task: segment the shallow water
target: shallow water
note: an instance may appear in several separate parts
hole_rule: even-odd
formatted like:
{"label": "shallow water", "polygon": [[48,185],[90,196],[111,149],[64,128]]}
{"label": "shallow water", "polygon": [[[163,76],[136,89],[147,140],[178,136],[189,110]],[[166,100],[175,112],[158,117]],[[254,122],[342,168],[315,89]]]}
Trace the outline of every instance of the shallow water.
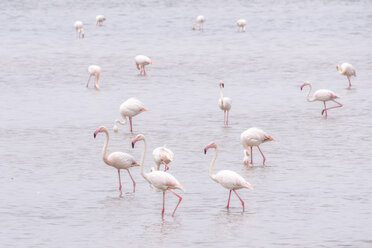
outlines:
{"label": "shallow water", "polygon": [[[2,63],[0,73],[0,102],[1,106],[0,153],[2,160],[0,178],[0,243],[2,247],[164,247],[206,246],[221,247],[332,247],[341,246],[372,247],[371,152],[371,75],[372,3],[368,1],[284,1],[280,4],[275,1],[127,1],[85,1],[80,3],[65,1],[3,2],[0,11],[1,30],[0,37]],[[153,165],[151,150],[165,143],[176,155],[170,171],[184,186],[183,200],[173,219],[171,214],[177,202],[176,196],[167,193],[165,217],[161,218],[162,194],[152,191],[141,176],[137,167],[130,170],[137,183],[136,194],[131,194],[132,185],[126,171],[122,172],[124,192],[121,197],[118,190],[117,172],[102,161],[103,133],[93,140],[93,130],[104,124],[110,131],[109,152],[120,151],[131,153],[139,160],[144,146],[140,141],[133,151],[128,126],[119,126],[119,134],[112,133],[113,121],[119,118],[119,105],[129,97],[139,98],[150,110],[133,118],[135,134],[146,134],[148,149],[145,165],[147,170]],[[229,192],[209,179],[208,170],[213,151],[203,154],[203,147],[213,140],[220,146],[215,170],[230,169],[240,173],[255,189],[238,191],[247,206],[244,214],[237,196],[232,195],[229,212],[225,208]],[[252,126],[260,127],[275,138],[275,142],[265,143],[261,147],[267,158],[267,166],[263,167],[261,155],[254,149],[254,167],[244,168],[240,133]],[[314,89],[327,88],[340,95],[343,108],[330,110],[328,120],[321,117],[322,103],[308,103],[298,86],[305,80],[312,82]],[[229,128],[223,128],[223,113],[218,108],[218,82],[221,78],[225,83],[224,95],[233,99]],[[99,91],[84,88],[88,75],[86,70],[89,64],[99,64],[102,68]],[[336,64],[347,61],[356,67],[358,78],[352,78],[353,89],[347,91],[347,79],[336,71]],[[153,59],[154,64],[147,67],[148,77],[139,77],[133,59],[136,54],[145,54]],[[198,14],[206,15],[205,32],[191,31],[191,25]],[[86,36],[85,40],[76,40],[73,24],[77,19],[83,21]],[[247,33],[236,33],[235,21],[240,18],[247,18]],[[103,27],[95,27],[96,14],[103,14],[108,18]]]}

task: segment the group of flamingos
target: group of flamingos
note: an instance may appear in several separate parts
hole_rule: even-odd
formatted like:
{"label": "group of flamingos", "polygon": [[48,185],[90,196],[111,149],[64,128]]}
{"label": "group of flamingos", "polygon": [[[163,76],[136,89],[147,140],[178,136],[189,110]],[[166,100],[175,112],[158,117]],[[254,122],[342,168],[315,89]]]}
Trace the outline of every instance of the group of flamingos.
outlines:
{"label": "group of flamingos", "polygon": [[[138,141],[144,141],[144,147],[140,163],[138,163],[132,155],[122,152],[113,152],[107,156],[107,150],[109,139],[109,133],[106,127],[100,126],[94,132],[94,138],[100,133],[105,133],[106,137],[102,152],[103,156],[103,161],[108,165],[117,169],[119,182],[119,190],[122,190],[120,171],[126,169],[133,183],[133,191],[134,193],[136,184],[130,172],[130,168],[136,166],[140,166],[141,174],[145,180],[149,183],[152,188],[159,192],[163,192],[163,201],[162,216],[164,215],[165,207],[165,192],[170,191],[179,198],[178,202],[172,214],[174,215],[183,198],[173,190],[185,190],[176,178],[167,172],[169,165],[174,159],[174,155],[172,151],[164,146],[154,149],[152,154],[156,166],[151,168],[150,172],[146,173],[144,167],[144,162],[146,154],[147,146],[146,140],[144,134],[138,134],[132,141],[132,149]],[[218,152],[218,147],[215,142],[211,142],[203,148],[205,155],[209,149],[213,148],[215,152],[209,168],[209,175],[212,180],[229,190],[229,195],[226,208],[229,208],[231,194],[232,190],[237,196],[241,202],[244,212],[244,202],[235,190],[245,188],[254,189],[242,176],[231,170],[222,170],[214,174],[213,171]],[[259,146],[263,143],[274,140],[272,137],[259,128],[253,127],[241,133],[240,140],[243,147],[243,151],[244,155],[243,162],[246,167],[250,164],[248,159],[253,166],[253,147],[256,146],[261,154],[263,159],[264,166],[266,159]],[[120,105],[120,113],[123,120],[115,120],[113,128],[113,132],[118,132],[118,128],[117,124],[125,125],[128,117],[130,124],[130,132],[133,133],[132,118],[137,115],[147,110],[142,102],[135,98],[130,98]],[[321,101],[325,104],[322,112],[327,118],[327,110],[343,106],[334,99],[340,98],[334,92],[324,89],[318,90],[314,93],[312,98],[310,98],[310,92],[312,88],[310,82],[304,82],[301,86],[301,90],[306,86],[310,86],[310,90],[307,96],[307,101]],[[220,89],[220,98],[218,104],[219,108],[224,111],[224,126],[228,126],[229,114],[232,104],[231,98],[223,96],[224,82],[220,81],[218,85]],[[136,68],[140,71],[139,75],[146,75],[145,66],[153,63],[149,57],[143,55],[139,55],[135,57]],[[340,74],[344,75],[348,78],[349,84],[349,88],[351,87],[350,76],[356,76],[355,68],[350,64],[344,63],[341,65],[337,65],[336,68]],[[95,76],[95,88],[99,90],[98,81],[101,70],[100,66],[94,65],[88,66],[89,77],[86,87],[88,87],[91,76]],[[79,40],[84,37],[83,25],[81,21],[74,22]],[[204,16],[198,16],[192,28],[195,29],[203,30]],[[238,31],[244,32],[246,23],[244,19],[237,20]],[[96,25],[101,26],[106,19],[103,15],[96,16]],[[326,108],[326,101],[332,101],[338,104],[337,106]],[[164,167],[164,171],[160,170],[162,164]]]}

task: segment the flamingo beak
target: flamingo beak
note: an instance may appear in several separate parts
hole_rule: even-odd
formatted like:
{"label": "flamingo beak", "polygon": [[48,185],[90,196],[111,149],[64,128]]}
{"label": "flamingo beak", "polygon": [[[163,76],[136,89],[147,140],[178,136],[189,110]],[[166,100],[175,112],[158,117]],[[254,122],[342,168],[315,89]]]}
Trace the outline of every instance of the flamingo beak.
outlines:
{"label": "flamingo beak", "polygon": [[97,135],[100,131],[100,128],[99,128],[95,130],[94,133],[94,137],[95,139]]}
{"label": "flamingo beak", "polygon": [[150,64],[154,64],[153,63],[151,59]]}
{"label": "flamingo beak", "polygon": [[94,132],[94,138],[96,138],[96,134]]}
{"label": "flamingo beak", "polygon": [[224,88],[224,83],[222,83],[222,87]]}
{"label": "flamingo beak", "polygon": [[132,149],[134,149],[134,147],[135,143],[133,141],[132,143]]}
{"label": "flamingo beak", "polygon": [[303,89],[304,85],[303,83],[300,87],[301,91]]}
{"label": "flamingo beak", "polygon": [[208,153],[207,152],[207,149],[204,149],[204,154]]}

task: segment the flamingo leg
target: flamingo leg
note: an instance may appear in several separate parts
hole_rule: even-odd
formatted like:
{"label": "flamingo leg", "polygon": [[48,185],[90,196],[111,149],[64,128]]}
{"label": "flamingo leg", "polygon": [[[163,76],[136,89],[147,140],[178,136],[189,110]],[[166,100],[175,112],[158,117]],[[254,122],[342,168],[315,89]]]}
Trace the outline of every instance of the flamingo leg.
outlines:
{"label": "flamingo leg", "polygon": [[224,109],[224,125],[226,125],[226,111]]}
{"label": "flamingo leg", "polygon": [[237,195],[241,202],[242,203],[243,211],[243,213],[245,209],[244,206],[244,202],[237,193],[235,189],[233,189],[234,193]]}
{"label": "flamingo leg", "polygon": [[347,76],[349,83],[349,88],[351,88],[351,83],[350,78],[351,77]]}
{"label": "flamingo leg", "polygon": [[327,110],[325,101],[323,101],[324,105],[324,109],[322,111],[322,116],[324,113],[325,111],[325,118],[327,118]]}
{"label": "flamingo leg", "polygon": [[227,112],[227,117],[226,126],[228,126],[229,112],[228,110]]}
{"label": "flamingo leg", "polygon": [[265,165],[265,163],[266,159],[264,155],[259,147],[260,146],[257,146],[263,158],[263,165]]}
{"label": "flamingo leg", "polygon": [[168,187],[167,191],[168,190],[174,194],[179,198],[179,200],[172,214],[173,217],[175,213],[175,212],[179,205],[182,200],[182,197],[170,189]]}
{"label": "flamingo leg", "polygon": [[120,174],[120,170],[118,170],[119,182],[119,189],[121,192],[122,187]]}
{"label": "flamingo leg", "polygon": [[129,175],[133,183],[133,194],[135,192],[135,188],[136,184],[128,168],[127,170]]}
{"label": "flamingo leg", "polygon": [[90,75],[87,82],[86,87],[88,87],[89,82],[92,75]]}
{"label": "flamingo leg", "polygon": [[230,190],[229,193],[228,203],[226,207],[227,208],[229,208],[230,199],[231,195],[231,191],[233,190]]}
{"label": "flamingo leg", "polygon": [[132,134],[132,117],[129,117],[130,123],[130,131]]}
{"label": "flamingo leg", "polygon": [[143,66],[144,77],[145,76],[146,76],[145,66]]}
{"label": "flamingo leg", "polygon": [[253,166],[253,150],[251,145],[250,149],[251,147],[251,163]]}
{"label": "flamingo leg", "polygon": [[164,216],[165,206],[165,191],[163,191],[163,205],[162,212],[162,216]]}
{"label": "flamingo leg", "polygon": [[163,161],[161,162],[165,165],[165,169],[164,171],[165,173],[168,169],[169,171],[169,166]]}
{"label": "flamingo leg", "polygon": [[342,104],[334,100],[331,100],[334,102],[338,104],[338,106],[334,106],[329,108],[326,108],[325,111],[336,108],[339,108],[343,106]]}

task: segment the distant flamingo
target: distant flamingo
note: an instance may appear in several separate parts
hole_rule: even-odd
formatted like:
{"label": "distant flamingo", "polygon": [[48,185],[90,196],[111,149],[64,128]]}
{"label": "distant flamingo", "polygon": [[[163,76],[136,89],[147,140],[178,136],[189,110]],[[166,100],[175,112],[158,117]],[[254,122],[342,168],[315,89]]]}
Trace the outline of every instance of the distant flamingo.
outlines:
{"label": "distant flamingo", "polygon": [[90,65],[88,68],[89,75],[90,73],[86,86],[87,88],[90,81],[92,75],[93,76],[95,77],[95,88],[98,89],[99,89],[98,82],[101,71],[101,67],[97,65]]}
{"label": "distant flamingo", "polygon": [[96,18],[96,26],[102,26],[103,22],[107,19],[102,15],[97,15]]}
{"label": "distant flamingo", "polygon": [[130,131],[132,134],[132,117],[133,117],[144,111],[147,111],[147,108],[145,108],[143,103],[137,99],[135,98],[130,98],[124,102],[120,105],[120,113],[124,121],[122,121],[116,120],[113,128],[114,132],[117,132],[118,130],[117,124],[125,125],[125,124],[127,120],[126,118],[128,117],[130,122]]}
{"label": "distant flamingo", "polygon": [[76,30],[76,34],[78,39],[81,39],[79,38],[83,39],[84,37],[83,23],[80,21],[76,21],[74,24],[74,26]]}
{"label": "distant flamingo", "polygon": [[253,152],[252,147],[256,145],[261,154],[263,158],[263,165],[265,165],[265,163],[266,159],[259,146],[260,145],[268,141],[274,141],[274,138],[269,135],[262,130],[258,128],[254,127],[252,127],[243,132],[240,137],[241,143],[244,149],[243,154],[244,152],[244,165],[248,166],[249,150],[249,146],[250,148],[251,164],[253,164]]}
{"label": "distant flamingo", "polygon": [[174,157],[174,155],[172,151],[165,147],[165,144],[163,147],[159,147],[153,150],[153,157],[156,165],[156,169],[154,170],[158,170],[160,169],[160,165],[162,162],[165,166],[165,170],[163,171],[167,171],[169,169],[168,164],[173,161]]}
{"label": "distant flamingo", "polygon": [[203,31],[203,25],[205,21],[205,17],[203,15],[199,15],[196,19],[196,23],[193,24],[192,29],[195,30],[196,28],[197,26],[198,28],[198,29]]}
{"label": "distant flamingo", "polygon": [[340,67],[340,65],[336,65],[336,68],[339,73],[346,76],[349,82],[349,88],[351,88],[351,84],[350,77],[352,76],[356,77],[356,73],[355,69],[351,64],[347,63],[343,63]]}
{"label": "distant flamingo", "polygon": [[137,68],[140,72],[139,76],[140,74],[141,76],[143,71],[144,75],[145,77],[146,75],[145,66],[149,64],[153,64],[152,60],[148,57],[143,55],[138,55],[135,57],[135,61]]}
{"label": "distant flamingo", "polygon": [[245,32],[246,22],[246,20],[244,19],[239,19],[237,22],[238,29],[238,33],[239,31],[244,32]]}
{"label": "distant flamingo", "polygon": [[127,170],[128,173],[133,183],[133,192],[135,192],[135,188],[136,184],[129,170],[129,168],[135,166],[139,166],[135,160],[134,157],[126,153],[120,152],[115,152],[111,153],[107,158],[107,148],[109,140],[109,135],[107,130],[104,126],[100,126],[99,128],[94,131],[94,139],[98,133],[103,132],[106,134],[106,140],[104,144],[102,152],[103,156],[103,160],[106,164],[115,168],[118,170],[119,182],[119,190],[121,191],[122,187],[120,175],[120,170],[123,169]]}
{"label": "distant flamingo", "polygon": [[[307,96],[307,101],[311,102],[316,101],[323,101],[324,105],[324,108],[321,113],[323,115],[325,111],[325,118],[327,118],[327,110],[331,109],[336,108],[342,107],[343,105],[335,100],[336,99],[340,97],[331,91],[326,89],[322,89],[318,90],[314,93],[312,98],[310,98],[310,93],[312,89],[312,85],[308,82],[306,80],[301,86],[301,91],[305,85],[310,87],[310,89]],[[339,105],[338,106],[330,107],[331,108],[326,108],[326,101],[332,101]]]}
{"label": "distant flamingo", "polygon": [[218,152],[218,149],[216,143],[212,142],[211,141],[204,149],[204,153],[206,154],[208,149],[211,148],[215,148],[215,153],[210,166],[209,171],[209,175],[213,181],[214,181],[220,184],[225,188],[229,190],[230,190],[229,195],[228,202],[226,208],[230,208],[229,207],[231,192],[232,191],[235,193],[240,200],[244,211],[244,202],[237,193],[236,190],[243,188],[253,189],[253,188],[245,179],[235,172],[230,170],[222,170],[217,173],[218,174],[213,174],[213,171]]}
{"label": "distant flamingo", "polygon": [[160,171],[153,171],[149,173],[144,173],[144,162],[147,146],[145,138],[143,134],[138,134],[132,141],[132,147],[134,148],[135,143],[140,140],[144,140],[144,150],[142,155],[140,167],[141,167],[141,174],[150,185],[154,189],[159,192],[162,191],[163,193],[163,203],[162,216],[164,215],[165,197],[165,193],[167,190],[171,192],[177,196],[179,200],[173,212],[172,216],[174,216],[175,212],[181,201],[182,197],[173,191],[172,189],[179,189],[185,191],[183,187],[177,180],[177,179],[170,174],[166,172]]}
{"label": "distant flamingo", "polygon": [[232,102],[230,98],[228,97],[223,97],[222,87],[223,88],[224,88],[224,84],[221,80],[219,83],[220,90],[220,94],[219,105],[220,109],[224,111],[224,125],[227,126],[228,126],[228,122],[229,112],[230,111]]}

